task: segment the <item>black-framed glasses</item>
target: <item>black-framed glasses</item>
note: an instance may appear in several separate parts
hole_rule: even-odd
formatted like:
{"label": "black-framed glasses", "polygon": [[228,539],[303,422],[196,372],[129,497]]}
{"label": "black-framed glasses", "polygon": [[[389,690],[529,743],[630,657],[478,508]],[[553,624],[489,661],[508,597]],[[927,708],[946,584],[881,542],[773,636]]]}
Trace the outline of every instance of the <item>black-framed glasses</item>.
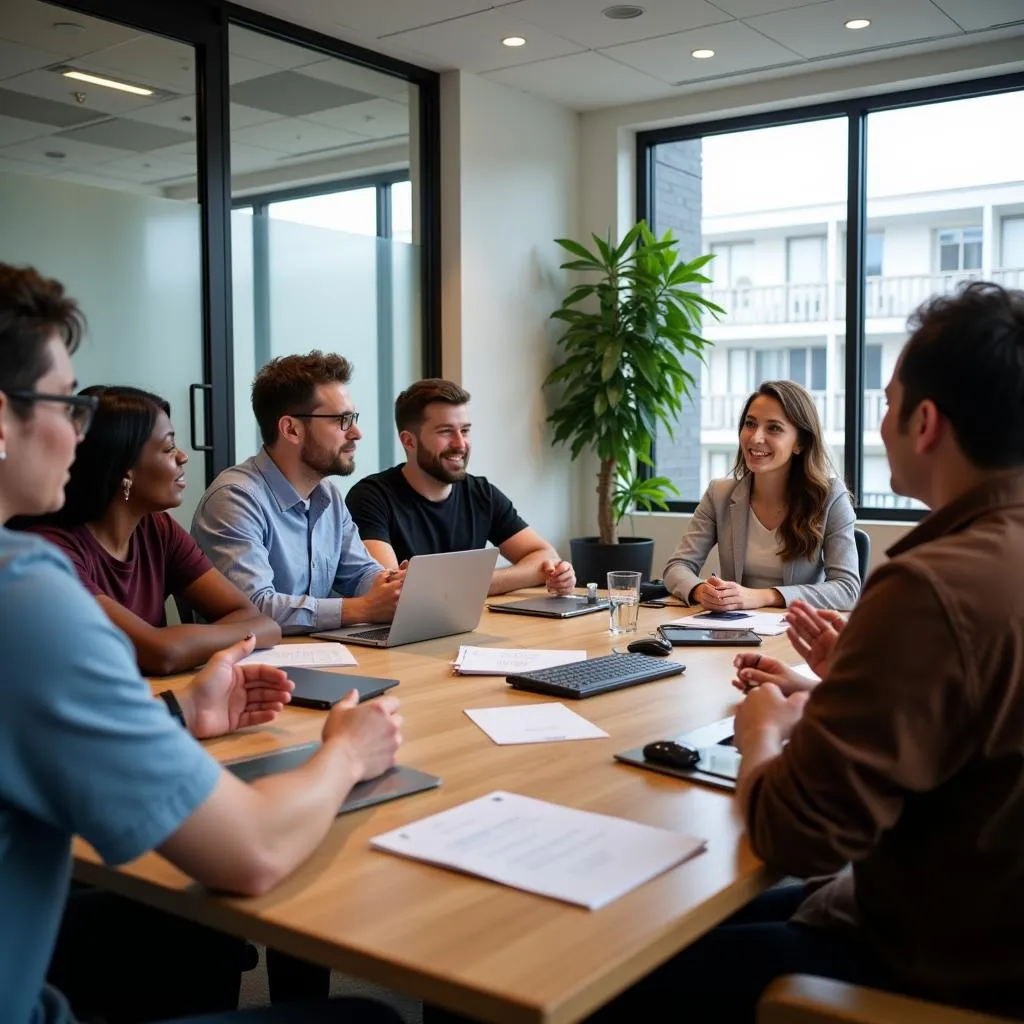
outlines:
{"label": "black-framed glasses", "polygon": [[100,399],[96,396],[47,393],[26,389],[15,389],[4,392],[9,399],[20,402],[47,402],[63,404],[67,417],[75,428],[80,437],[84,437],[92,422]]}
{"label": "black-framed glasses", "polygon": [[304,419],[315,419],[320,418],[334,420],[342,431],[347,431],[358,422],[359,414],[356,410],[339,414],[317,413],[294,413],[290,414],[293,418]]}

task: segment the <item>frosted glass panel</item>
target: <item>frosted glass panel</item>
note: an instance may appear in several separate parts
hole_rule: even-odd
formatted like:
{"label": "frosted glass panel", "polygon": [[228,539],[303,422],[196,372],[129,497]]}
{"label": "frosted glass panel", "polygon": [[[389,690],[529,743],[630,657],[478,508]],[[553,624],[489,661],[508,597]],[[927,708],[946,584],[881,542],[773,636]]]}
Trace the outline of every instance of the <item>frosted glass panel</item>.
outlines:
{"label": "frosted glass panel", "polygon": [[96,384],[134,385],[160,394],[170,402],[179,445],[191,456],[183,505],[172,514],[187,528],[205,485],[205,458],[189,447],[189,384],[203,380],[199,207],[191,203],[32,176],[0,173],[0,252],[7,261],[36,266],[42,273],[62,281],[70,294],[78,300],[88,320],[87,336],[74,359],[80,387]]}
{"label": "frosted glass panel", "polygon": [[257,364],[255,331],[253,237],[254,219],[251,208],[233,210],[231,217],[232,239],[232,275],[235,448],[241,459],[258,450],[260,442],[258,429],[252,413],[250,391]]}

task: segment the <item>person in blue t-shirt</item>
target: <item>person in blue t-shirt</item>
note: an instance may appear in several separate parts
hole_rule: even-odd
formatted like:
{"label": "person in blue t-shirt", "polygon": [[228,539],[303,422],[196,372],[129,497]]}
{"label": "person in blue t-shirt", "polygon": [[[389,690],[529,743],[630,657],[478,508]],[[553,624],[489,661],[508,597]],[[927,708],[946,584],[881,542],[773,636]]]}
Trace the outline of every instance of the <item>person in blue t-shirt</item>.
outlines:
{"label": "person in blue t-shirt", "polygon": [[[237,663],[254,648],[250,637],[215,655],[187,687],[156,700],[137,670],[132,646],[80,584],[66,556],[42,539],[3,527],[15,515],[38,515],[59,508],[77,444],[88,428],[96,400],[76,394],[70,357],[84,328],[81,313],[60,284],[31,269],[0,264],[0,650],[5,658],[0,687],[0,984],[4,1024],[63,1024],[74,1019],[65,998],[44,982],[69,885],[71,840],[76,833],[89,841],[107,863],[122,864],[155,849],[183,871],[210,888],[246,895],[265,893],[302,863],[322,840],[351,786],[394,765],[401,723],[397,701],[389,696],[356,708],[354,693],[327,716],[321,750],[303,768],[247,785],[228,773],[195,741],[271,721],[289,699],[291,685],[280,669]],[[216,1018],[234,1021],[327,1021],[341,1016],[341,1008],[326,1003],[309,1011],[281,1007]],[[345,1020],[397,1020],[387,1008],[372,1003],[344,1005]],[[177,977],[177,987],[188,989],[189,977]]]}

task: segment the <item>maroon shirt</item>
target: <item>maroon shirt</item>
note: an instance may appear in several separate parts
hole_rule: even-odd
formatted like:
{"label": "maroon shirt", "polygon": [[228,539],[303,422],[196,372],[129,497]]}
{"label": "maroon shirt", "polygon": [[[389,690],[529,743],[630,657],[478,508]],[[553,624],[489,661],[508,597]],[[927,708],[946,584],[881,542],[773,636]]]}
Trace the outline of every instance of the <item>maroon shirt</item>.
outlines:
{"label": "maroon shirt", "polygon": [[179,595],[213,567],[191,536],[165,512],[143,516],[131,539],[127,561],[114,558],[99,544],[85,525],[70,528],[36,527],[31,529],[58,546],[70,559],[82,583],[92,594],[105,596],[117,602],[152,626],[166,626],[165,603],[168,596]]}

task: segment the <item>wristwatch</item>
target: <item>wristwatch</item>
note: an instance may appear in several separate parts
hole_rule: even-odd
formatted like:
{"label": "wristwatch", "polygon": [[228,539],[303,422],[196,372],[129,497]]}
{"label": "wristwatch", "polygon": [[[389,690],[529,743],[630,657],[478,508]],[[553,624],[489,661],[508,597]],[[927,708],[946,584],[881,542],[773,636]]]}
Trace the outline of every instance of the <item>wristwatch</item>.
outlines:
{"label": "wristwatch", "polygon": [[183,728],[187,728],[187,724],[185,718],[183,710],[176,696],[172,690],[165,690],[158,694],[159,698],[163,700],[171,716],[177,720]]}

